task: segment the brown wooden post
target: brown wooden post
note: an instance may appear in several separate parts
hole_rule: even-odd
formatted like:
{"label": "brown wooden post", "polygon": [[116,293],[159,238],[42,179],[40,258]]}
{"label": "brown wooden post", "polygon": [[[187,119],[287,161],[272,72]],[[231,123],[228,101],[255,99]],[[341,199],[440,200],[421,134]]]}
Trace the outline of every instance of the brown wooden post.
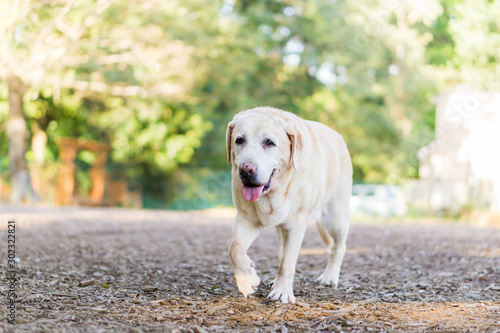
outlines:
{"label": "brown wooden post", "polygon": [[33,153],[33,165],[31,171],[31,175],[32,185],[36,193],[41,197],[45,197],[47,185],[42,176],[44,164],[45,156],[45,149],[47,142],[47,136],[45,132],[41,130],[37,123],[35,123],[32,128],[33,132],[31,143],[31,149]]}
{"label": "brown wooden post", "polygon": [[72,203],[74,188],[75,166],[74,162],[78,149],[78,140],[74,138],[64,138],[59,141],[61,165],[58,174],[56,197],[56,205],[67,205]]}
{"label": "brown wooden post", "polygon": [[108,153],[110,149],[108,145],[96,143],[93,142],[88,144],[88,149],[94,152],[96,158],[94,164],[89,171],[89,176],[92,183],[92,187],[90,195],[90,199],[92,203],[102,204],[105,188],[105,178],[106,174],[105,165],[107,161]]}

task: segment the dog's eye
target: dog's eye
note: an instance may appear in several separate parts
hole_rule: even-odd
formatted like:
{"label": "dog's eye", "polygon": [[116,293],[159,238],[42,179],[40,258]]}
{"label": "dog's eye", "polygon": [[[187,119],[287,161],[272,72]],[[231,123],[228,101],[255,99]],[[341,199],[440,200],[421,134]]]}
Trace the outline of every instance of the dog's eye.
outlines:
{"label": "dog's eye", "polygon": [[266,139],[264,143],[266,147],[274,147],[275,145],[275,144],[272,140],[268,139]]}
{"label": "dog's eye", "polygon": [[237,145],[242,145],[245,141],[245,139],[241,137],[238,137],[235,142]]}

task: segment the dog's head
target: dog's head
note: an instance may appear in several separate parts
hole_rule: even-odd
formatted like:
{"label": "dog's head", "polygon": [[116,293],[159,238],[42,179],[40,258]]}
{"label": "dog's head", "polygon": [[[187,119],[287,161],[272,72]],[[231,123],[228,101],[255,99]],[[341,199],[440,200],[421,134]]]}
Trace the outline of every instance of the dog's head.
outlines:
{"label": "dog's head", "polygon": [[258,108],[238,113],[228,125],[226,136],[228,162],[233,162],[233,166],[237,171],[242,184],[242,197],[248,201],[256,201],[274,187],[273,180],[281,172],[299,168],[301,154],[303,147],[303,135],[295,125],[294,118],[290,113],[271,108]]}

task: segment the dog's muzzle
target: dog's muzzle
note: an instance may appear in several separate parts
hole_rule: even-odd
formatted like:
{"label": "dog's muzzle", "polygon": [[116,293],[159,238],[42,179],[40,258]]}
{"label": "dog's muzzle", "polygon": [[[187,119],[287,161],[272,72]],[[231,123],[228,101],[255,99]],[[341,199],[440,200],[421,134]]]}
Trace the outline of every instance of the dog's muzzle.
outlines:
{"label": "dog's muzzle", "polygon": [[245,170],[240,169],[240,178],[242,181],[242,195],[244,199],[248,201],[253,202],[257,200],[265,193],[270,189],[272,179],[275,173],[274,169],[267,183],[263,185],[248,180],[255,179],[256,175],[256,168],[252,170]]}

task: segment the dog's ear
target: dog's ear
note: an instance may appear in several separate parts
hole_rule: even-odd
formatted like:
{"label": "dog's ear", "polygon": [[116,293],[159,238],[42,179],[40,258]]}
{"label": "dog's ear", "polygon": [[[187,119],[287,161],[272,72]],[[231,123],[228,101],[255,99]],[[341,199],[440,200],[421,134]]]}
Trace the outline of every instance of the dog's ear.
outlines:
{"label": "dog's ear", "polygon": [[226,137],[227,153],[227,161],[228,163],[231,162],[231,150],[232,138],[232,134],[235,124],[235,122],[233,121],[228,124],[228,125],[226,133]]}
{"label": "dog's ear", "polygon": [[295,170],[299,170],[300,162],[304,148],[304,138],[302,133],[295,127],[289,127],[286,131],[291,143],[290,158],[290,162]]}

